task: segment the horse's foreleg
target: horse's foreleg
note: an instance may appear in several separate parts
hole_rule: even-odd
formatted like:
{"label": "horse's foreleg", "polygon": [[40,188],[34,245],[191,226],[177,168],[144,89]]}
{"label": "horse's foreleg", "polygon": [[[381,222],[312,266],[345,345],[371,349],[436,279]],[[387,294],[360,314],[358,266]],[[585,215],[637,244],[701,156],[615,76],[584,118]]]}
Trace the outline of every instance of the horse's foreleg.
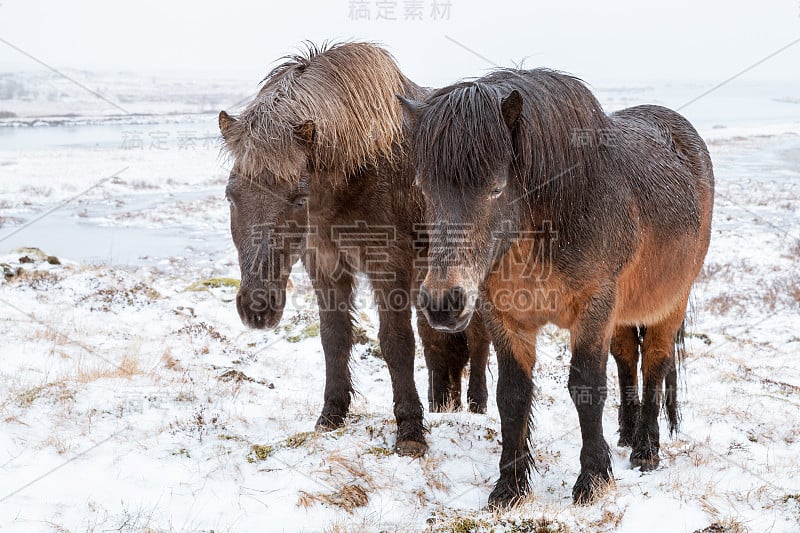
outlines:
{"label": "horse's foreleg", "polygon": [[618,442],[618,446],[632,446],[634,442],[634,436],[640,409],[640,403],[638,387],[638,374],[639,348],[637,327],[621,326],[616,329],[610,345],[611,353],[616,362],[618,370],[620,395],[620,404],[618,415],[620,437]]}
{"label": "horse's foreleg", "polygon": [[349,366],[349,360],[353,343],[353,321],[351,312],[352,306],[353,278],[349,275],[342,275],[337,281],[318,285],[316,291],[319,307],[321,340],[325,357],[326,373],[324,396],[324,407],[316,425],[318,431],[335,429],[343,424],[348,411],[353,391]]}
{"label": "horse's foreleg", "polygon": [[581,470],[572,492],[574,503],[589,503],[595,499],[600,488],[612,478],[610,451],[603,435],[602,417],[607,391],[606,366],[611,334],[607,333],[610,312],[613,307],[613,296],[597,295],[588,302],[571,333],[572,354],[568,385],[573,402],[577,409],[582,439],[580,458]]}
{"label": "horse's foreleg", "polygon": [[397,438],[395,448],[399,455],[416,456],[423,455],[428,450],[424,436],[423,411],[414,381],[414,365],[415,343],[411,321],[411,309],[409,301],[409,292],[407,287],[384,287],[372,285],[376,288],[376,293],[380,323],[378,335],[382,354],[387,364],[392,384],[395,416],[397,424]]}
{"label": "horse's foreleg", "polygon": [[[493,335],[498,365],[498,377],[496,398],[501,420],[502,450],[500,462],[500,477],[489,497],[489,505],[496,506],[512,504],[528,491],[529,483],[529,475],[533,460],[529,449],[531,404],[533,397],[532,371],[536,357],[534,344],[515,338],[520,334],[509,330],[502,335]],[[529,337],[535,339],[535,333]]]}

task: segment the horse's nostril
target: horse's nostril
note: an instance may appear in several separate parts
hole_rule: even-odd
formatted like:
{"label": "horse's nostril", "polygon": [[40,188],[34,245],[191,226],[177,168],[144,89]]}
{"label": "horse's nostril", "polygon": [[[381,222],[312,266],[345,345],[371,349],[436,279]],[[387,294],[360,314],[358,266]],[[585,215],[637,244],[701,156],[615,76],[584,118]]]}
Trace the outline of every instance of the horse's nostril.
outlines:
{"label": "horse's nostril", "polygon": [[460,286],[455,286],[448,291],[448,306],[446,310],[449,310],[453,312],[460,313],[464,308],[466,304],[467,296],[466,290]]}
{"label": "horse's nostril", "polygon": [[420,289],[419,303],[430,325],[435,329],[446,331],[462,331],[469,322],[469,317],[464,317],[469,303],[468,292],[463,286],[458,285],[440,288],[434,287],[433,292],[423,285]]}

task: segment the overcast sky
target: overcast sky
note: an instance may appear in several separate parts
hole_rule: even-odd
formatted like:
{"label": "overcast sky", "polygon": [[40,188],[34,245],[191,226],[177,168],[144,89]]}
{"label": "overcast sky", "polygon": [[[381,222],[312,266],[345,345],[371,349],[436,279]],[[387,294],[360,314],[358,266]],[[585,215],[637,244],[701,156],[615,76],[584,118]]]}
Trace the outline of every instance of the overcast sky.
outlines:
{"label": "overcast sky", "polygon": [[[671,0],[663,3],[638,0],[602,1],[507,1],[450,0],[449,14],[442,5],[434,18],[434,4],[448,4],[448,0],[349,0],[264,2],[183,0],[86,1],[0,0],[0,37],[56,68],[186,73],[260,80],[275,59],[295,49],[303,39],[370,39],[384,43],[398,59],[407,75],[423,85],[442,85],[464,76],[480,75],[492,65],[455,43],[505,67],[525,59],[525,66],[548,66],[575,73],[592,83],[667,81],[717,82],[727,78],[800,37],[800,0]],[[800,80],[800,42],[744,75],[740,81]],[[0,41],[0,71],[41,69],[36,63]],[[422,20],[404,20],[412,3],[422,5]],[[395,8],[381,14],[398,20],[376,20],[382,5]],[[370,19],[352,20],[359,4]]]}

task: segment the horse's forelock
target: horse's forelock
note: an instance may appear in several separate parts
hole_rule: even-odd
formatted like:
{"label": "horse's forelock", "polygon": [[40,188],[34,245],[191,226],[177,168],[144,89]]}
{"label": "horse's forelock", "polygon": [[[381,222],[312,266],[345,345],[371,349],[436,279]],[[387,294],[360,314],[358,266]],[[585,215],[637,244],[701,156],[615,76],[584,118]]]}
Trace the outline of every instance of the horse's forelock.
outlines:
{"label": "horse's forelock", "polygon": [[[482,186],[501,161],[512,162],[514,174],[524,191],[537,191],[536,195],[527,194],[523,197],[527,203],[541,197],[553,206],[552,211],[558,210],[558,206],[582,198],[589,198],[593,180],[597,179],[605,162],[603,151],[607,151],[615,132],[597,100],[579,78],[546,69],[527,70],[500,69],[476,80],[463,82],[440,89],[430,96],[415,128],[413,145],[418,169],[435,188]],[[512,135],[502,116],[501,101],[516,89],[521,94],[522,110]]]}
{"label": "horse's forelock", "polygon": [[418,171],[432,181],[431,185],[437,188],[456,187],[460,189],[481,187],[486,185],[503,163],[507,164],[511,155],[511,133],[503,120],[500,107],[500,94],[494,87],[481,83],[463,82],[434,93],[420,117],[415,129],[414,142],[414,155]]}

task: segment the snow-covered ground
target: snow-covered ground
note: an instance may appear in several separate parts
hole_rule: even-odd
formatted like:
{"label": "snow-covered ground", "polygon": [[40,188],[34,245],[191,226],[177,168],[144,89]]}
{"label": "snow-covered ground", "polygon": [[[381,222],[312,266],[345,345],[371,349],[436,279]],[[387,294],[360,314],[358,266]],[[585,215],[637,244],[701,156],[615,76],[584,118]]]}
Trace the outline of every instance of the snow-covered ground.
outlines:
{"label": "snow-covered ground", "polygon": [[[227,232],[226,171],[218,153],[214,115],[201,113],[203,105],[179,108],[184,115],[147,119],[52,119],[50,126],[30,126],[27,103],[0,128],[0,325],[3,364],[0,370],[0,531],[417,531],[465,531],[791,532],[800,524],[800,104],[772,99],[768,116],[724,122],[710,110],[696,119],[713,155],[718,191],[711,248],[695,291],[684,374],[682,430],[676,439],[662,438],[662,464],[656,472],[642,473],[629,467],[628,450],[615,446],[617,394],[612,392],[604,422],[614,461],[615,484],[594,506],[572,506],[569,490],[578,473],[579,434],[577,417],[566,389],[568,361],[565,332],[548,328],[540,338],[533,448],[537,466],[528,500],[510,512],[492,514],[483,510],[499,468],[499,419],[493,399],[485,416],[465,413],[426,414],[430,451],[424,459],[410,459],[393,455],[394,429],[388,371],[374,348],[378,323],[367,304],[360,320],[365,336],[351,357],[358,394],[347,426],[329,434],[310,433],[321,408],[324,372],[314,300],[303,272],[294,273],[290,304],[276,332],[249,331],[241,325],[234,307],[235,289],[224,279],[239,277],[236,256]],[[679,106],[653,89],[595,88],[609,110],[649,100]],[[427,373],[420,354],[416,365],[419,394],[426,398]],[[216,99],[232,105],[240,94],[232,88]],[[494,390],[496,364],[491,359],[490,390]],[[616,372],[610,364],[609,385],[616,388]]]}

